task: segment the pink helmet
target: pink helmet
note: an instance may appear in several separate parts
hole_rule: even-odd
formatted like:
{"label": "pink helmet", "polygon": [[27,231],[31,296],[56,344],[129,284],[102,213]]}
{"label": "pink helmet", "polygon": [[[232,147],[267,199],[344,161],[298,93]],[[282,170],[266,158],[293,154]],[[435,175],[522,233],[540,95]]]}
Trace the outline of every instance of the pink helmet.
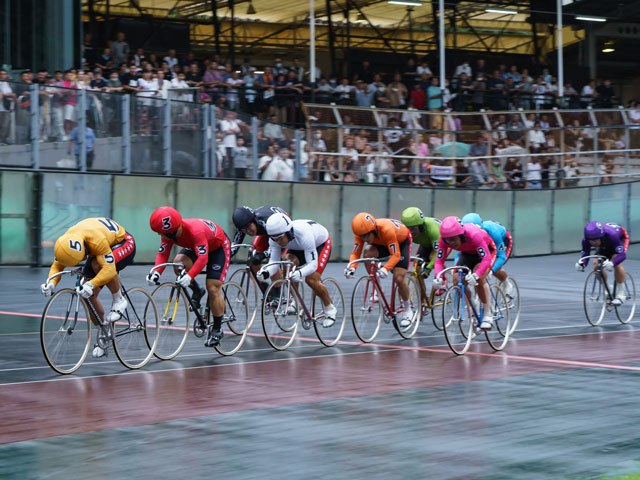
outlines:
{"label": "pink helmet", "polygon": [[464,229],[460,218],[454,216],[450,216],[443,219],[440,228],[440,233],[442,238],[449,238],[465,234]]}

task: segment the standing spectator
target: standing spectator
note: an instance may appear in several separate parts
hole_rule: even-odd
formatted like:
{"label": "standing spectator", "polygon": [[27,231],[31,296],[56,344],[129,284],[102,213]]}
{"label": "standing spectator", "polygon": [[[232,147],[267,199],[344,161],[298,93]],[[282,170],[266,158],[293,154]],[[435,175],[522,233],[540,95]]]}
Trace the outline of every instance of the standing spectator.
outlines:
{"label": "standing spectator", "polygon": [[275,145],[267,145],[264,155],[260,157],[258,167],[258,176],[261,180],[265,170],[275,158],[276,154]]}
{"label": "standing spectator", "polygon": [[83,63],[87,63],[90,67],[95,64],[97,57],[97,51],[93,42],[91,33],[85,31],[84,38],[82,49]]}
{"label": "standing spectator", "polygon": [[495,178],[489,172],[486,162],[484,158],[480,157],[475,159],[469,166],[469,171],[472,178],[469,182],[469,186],[476,187],[476,188],[492,186],[496,182]]}
{"label": "standing spectator", "polygon": [[520,128],[520,125],[518,121],[512,121],[507,132],[507,138],[512,144],[516,144],[522,146],[524,141],[524,137],[522,132]]}
{"label": "standing spectator", "polygon": [[208,94],[211,98],[212,102],[216,102],[218,98],[219,91],[218,87],[222,82],[222,75],[218,67],[218,62],[212,61],[203,76],[203,83],[206,85]]}
{"label": "standing spectator", "polygon": [[230,109],[237,111],[239,103],[238,87],[241,87],[245,83],[243,79],[240,79],[236,71],[232,71],[230,76],[226,79],[225,83],[227,86],[227,101]]}
{"label": "standing spectator", "polygon": [[272,73],[276,76],[281,75],[285,75],[289,71],[288,70],[283,64],[281,58],[276,58],[275,61],[275,65],[272,69]]}
{"label": "standing spectator", "polygon": [[529,130],[528,135],[530,150],[531,153],[540,153],[541,149],[546,143],[546,139],[543,131],[541,130],[539,121],[536,121],[532,130]]}
{"label": "standing spectator", "polygon": [[504,168],[504,175],[507,182],[506,186],[507,186],[511,189],[520,189],[524,188],[524,183],[522,180],[522,167],[521,163],[517,158],[513,157],[509,157]]}
{"label": "standing spectator", "polygon": [[77,87],[71,71],[67,70],[64,75],[63,78],[62,86],[66,89],[62,95],[61,101],[63,112],[63,126],[65,134],[64,140],[68,140],[70,132],[72,131],[75,126],[76,116],[76,93],[74,89]]}
{"label": "standing spectator", "polygon": [[478,134],[476,138],[476,142],[471,145],[470,154],[473,157],[479,157],[488,155],[488,146],[485,138],[483,134]]}
{"label": "standing spectator", "polygon": [[527,164],[527,172],[526,176],[527,180],[527,188],[532,189],[541,189],[542,187],[541,181],[542,177],[541,173],[542,167],[537,157],[533,157]]}
{"label": "standing spectator", "polygon": [[439,85],[439,77],[431,77],[431,85],[428,87],[426,97],[427,95],[427,106],[430,111],[440,111],[443,106],[443,94],[442,90]]}
{"label": "standing spectator", "polygon": [[408,95],[408,91],[405,85],[401,81],[401,74],[394,74],[393,80],[387,87],[386,92],[386,96],[389,101],[389,108],[404,108],[406,104],[406,100]]}
{"label": "standing spectator", "polygon": [[464,60],[462,64],[457,66],[454,73],[454,77],[459,78],[464,74],[468,77],[471,77],[472,73],[472,70],[469,64],[469,60]]}
{"label": "standing spectator", "polygon": [[581,105],[583,109],[590,105],[594,102],[598,94],[597,95],[595,80],[591,78],[588,83],[584,85],[581,91]]}
{"label": "standing spectator", "polygon": [[387,87],[381,80],[380,74],[374,74],[373,81],[369,86],[369,89],[375,93],[375,106],[379,108],[386,108],[389,104],[389,100],[386,94]]}
{"label": "standing spectator", "polygon": [[[86,166],[88,169],[92,168],[94,157],[96,137],[94,131],[87,125],[85,128],[85,139],[86,161]],[[79,135],[80,137],[79,127],[76,126],[70,133],[68,147],[68,154],[71,154],[72,146],[74,155],[75,155],[78,167],[80,167],[80,158]]]}
{"label": "standing spectator", "polygon": [[237,139],[236,135],[241,132],[238,120],[236,118],[237,113],[231,112],[227,112],[220,125],[220,129],[223,135],[223,143],[225,150],[224,175],[227,178],[231,178],[234,176],[232,170],[234,153],[237,146]]}
{"label": "standing spectator", "polygon": [[471,101],[473,89],[473,84],[470,78],[467,74],[463,72],[459,77],[457,97],[456,98],[455,109],[458,111],[466,111],[468,107],[467,106],[471,104]]}
{"label": "standing spectator", "polygon": [[265,169],[262,178],[264,180],[294,181],[294,164],[292,159],[290,159],[290,151],[286,148],[281,148],[278,153],[278,154],[269,164]]}
{"label": "standing spectator", "polygon": [[325,143],[323,139],[322,138],[322,131],[318,130],[314,132],[314,137],[312,140],[312,147],[314,151],[324,152],[328,151]]}
{"label": "standing spectator", "polygon": [[[175,89],[185,90],[189,88],[189,84],[187,83],[185,74],[181,72],[178,74],[177,78],[172,79],[170,83],[170,88]],[[192,96],[189,92],[183,91],[178,94],[176,98],[177,100],[184,101],[188,102],[193,100]]]}
{"label": "standing spectator", "polygon": [[335,92],[337,96],[338,103],[345,105],[352,105],[353,103],[351,100],[351,94],[354,88],[354,87],[349,84],[349,80],[347,77],[343,77],[339,85],[335,88]]}
{"label": "standing spectator", "polygon": [[416,69],[416,72],[418,76],[422,78],[423,75],[426,75],[427,78],[431,76],[432,76],[432,72],[429,67],[427,62],[423,60],[420,64]]}
{"label": "standing spectator", "polygon": [[143,48],[140,47],[136,49],[136,52],[133,57],[133,61],[134,61],[136,66],[141,67],[142,67],[143,62],[146,62],[146,59]]}
{"label": "standing spectator", "polygon": [[373,105],[375,98],[375,91],[371,89],[368,84],[361,80],[358,80],[356,84],[355,97],[356,101],[356,105],[360,107],[370,107]]}
{"label": "standing spectator", "polygon": [[298,80],[302,81],[304,77],[304,74],[305,70],[299,59],[297,57],[293,59],[293,64],[289,69],[290,72],[293,72]]}
{"label": "standing spectator", "polygon": [[603,83],[596,88],[596,90],[598,97],[598,106],[602,108],[610,108],[613,106],[613,102],[617,102],[616,96],[610,80],[606,79]]}
{"label": "standing spectator", "polygon": [[543,109],[548,102],[547,95],[548,89],[546,85],[542,76],[539,76],[536,81],[536,85],[533,85],[532,92],[534,94],[533,99],[535,106],[536,110]]}
{"label": "standing spectator", "polygon": [[106,81],[102,75],[102,71],[99,67],[93,70],[94,76],[92,80],[90,81],[89,86],[91,90],[106,91],[108,86]]}
{"label": "standing spectator", "polygon": [[565,185],[568,187],[577,186],[580,180],[579,179],[580,173],[577,160],[572,156],[568,156],[566,160],[564,169],[565,173]]}
{"label": "standing spectator", "polygon": [[241,136],[237,138],[237,146],[234,151],[233,156],[233,164],[235,172],[235,178],[244,179],[247,177],[246,173],[248,153],[244,138]]}
{"label": "standing spectator", "polygon": [[473,88],[473,92],[472,103],[474,111],[478,111],[484,107],[485,103],[485,93],[487,89],[487,81],[482,71],[478,71],[476,75],[476,79],[472,83]]}
{"label": "standing spectator", "polygon": [[521,79],[521,76],[517,69],[517,65],[512,65],[509,72],[507,74],[507,78],[511,78],[515,84],[519,83]]}
{"label": "standing spectator", "polygon": [[135,65],[131,65],[128,70],[124,74],[120,76],[120,81],[124,92],[131,94],[139,92],[138,83],[139,77],[137,73],[137,68]]}
{"label": "standing spectator", "polygon": [[102,53],[98,58],[95,63],[96,67],[103,68],[101,69],[106,70],[119,66],[114,64],[112,57],[110,48],[105,48]]}
{"label": "standing spectator", "polygon": [[122,63],[126,63],[130,50],[129,46],[127,42],[125,42],[125,34],[122,32],[118,32],[116,35],[116,41],[112,42],[110,47],[113,58],[113,65],[118,68]]}
{"label": "standing spectator", "polygon": [[506,92],[505,87],[505,80],[501,75],[499,70],[494,70],[493,76],[487,80],[487,87],[490,93],[490,108],[493,110],[504,110],[506,106],[505,103]]}
{"label": "standing spectator", "polygon": [[410,94],[410,99],[414,109],[421,110],[425,109],[426,103],[426,92],[420,88],[420,83],[414,84]]}
{"label": "standing spectator", "polygon": [[477,59],[477,64],[475,69],[476,75],[481,74],[482,74],[485,78],[487,74],[487,70],[485,66],[485,60],[483,59]]}
{"label": "standing spectator", "polygon": [[0,69],[0,145],[5,145],[9,143],[10,131],[11,111],[16,100],[16,96],[8,82],[8,77],[6,69]]}
{"label": "standing spectator", "polygon": [[176,50],[174,49],[169,49],[168,51],[168,55],[163,58],[163,61],[168,63],[167,64],[172,71],[174,67],[175,66],[179,64],[179,60],[176,56]]}
{"label": "standing spectator", "polygon": [[264,136],[268,139],[270,143],[276,143],[280,142],[285,139],[284,133],[283,133],[281,125],[277,123],[277,115],[273,114],[270,118],[270,123],[266,123],[264,130]]}
{"label": "standing spectator", "polygon": [[262,98],[263,104],[266,110],[268,115],[272,115],[274,107],[275,101],[275,78],[272,72],[270,67],[264,67],[264,73],[258,77],[258,82],[260,86],[263,90]]}
{"label": "standing spectator", "polygon": [[357,80],[361,81],[369,85],[373,80],[374,76],[374,72],[371,68],[369,59],[364,59],[354,75]]}
{"label": "standing spectator", "polygon": [[455,188],[466,188],[472,180],[469,170],[465,165],[465,160],[460,158],[455,160]]}

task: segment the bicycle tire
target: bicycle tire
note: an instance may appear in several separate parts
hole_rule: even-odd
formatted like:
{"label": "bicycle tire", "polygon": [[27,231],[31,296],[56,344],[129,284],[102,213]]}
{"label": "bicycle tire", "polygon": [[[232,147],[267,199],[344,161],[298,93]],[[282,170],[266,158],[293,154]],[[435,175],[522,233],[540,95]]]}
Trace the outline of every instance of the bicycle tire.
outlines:
{"label": "bicycle tire", "polygon": [[[83,364],[89,352],[91,345],[91,323],[89,315],[89,308],[85,299],[81,297],[72,289],[61,289],[53,295],[44,308],[40,326],[40,337],[41,345],[45,359],[51,368],[58,373],[66,375],[73,373]],[[74,304],[75,302],[79,302],[83,309],[78,308],[78,314],[76,318]]]}
{"label": "bicycle tire", "polygon": [[121,319],[113,323],[113,344],[116,355],[122,364],[130,369],[138,369],[146,365],[153,356],[160,337],[160,324],[157,306],[151,295],[143,288],[138,287],[126,291],[128,305]]}
{"label": "bicycle tire", "polygon": [[504,349],[508,342],[511,330],[510,317],[510,310],[507,297],[501,287],[496,284],[490,285],[491,297],[489,300],[489,314],[493,315],[494,319],[494,324],[491,328],[484,331],[487,341],[493,350],[498,351]]}
{"label": "bicycle tire", "polygon": [[615,307],[616,315],[619,321],[623,324],[629,323],[633,318],[636,306],[636,294],[635,283],[631,274],[625,270],[625,300],[623,304]]}
{"label": "bicycle tire", "polygon": [[382,307],[379,300],[375,300],[376,290],[372,279],[368,275],[360,278],[355,284],[351,300],[351,316],[354,329],[358,339],[364,343],[370,343],[375,339],[379,332],[381,326],[383,315]]}
{"label": "bicycle tire", "polygon": [[583,301],[584,309],[588,322],[593,326],[598,326],[604,317],[606,305],[606,298],[607,294],[603,285],[603,280],[598,275],[596,271],[591,271],[586,278],[583,294]]}
{"label": "bicycle tire", "polygon": [[[417,283],[415,278],[409,273],[406,280],[409,285],[409,290],[410,292],[409,299],[413,313],[411,324],[407,327],[403,329],[395,317],[393,321],[393,324],[400,336],[405,339],[411,339],[416,333],[419,327],[422,316],[421,301],[421,295],[420,288]],[[396,288],[395,298],[397,302],[401,301],[397,288],[398,288],[396,283],[395,290]]]}
{"label": "bicycle tire", "polygon": [[509,302],[509,306],[511,318],[510,320],[511,324],[509,335],[511,336],[516,329],[520,318],[521,308],[521,300],[519,287],[516,281],[512,276],[508,276],[506,281],[510,283],[516,296],[511,298],[507,295],[507,299]]}
{"label": "bicycle tire", "polygon": [[184,292],[174,282],[167,282],[157,287],[151,295],[158,308],[160,332],[159,339],[153,355],[162,360],[169,360],[175,358],[182,350],[186,342],[189,331],[190,314],[189,303]]}
{"label": "bicycle tire", "polygon": [[[284,279],[280,279],[271,283],[265,293],[265,299],[262,305],[262,312],[261,319],[265,336],[269,344],[275,349],[281,351],[285,350],[294,342],[299,326],[299,314],[300,310],[298,300],[289,281]],[[279,293],[273,293],[274,289],[280,289]],[[273,300],[267,300],[273,295]]]}
{"label": "bicycle tire", "polygon": [[325,278],[322,282],[327,289],[332,303],[337,309],[335,321],[330,327],[323,327],[322,322],[325,314],[315,315],[316,309],[322,310],[322,303],[314,293],[312,296],[312,306],[313,324],[316,335],[320,342],[327,347],[331,347],[337,344],[340,340],[344,331],[346,319],[346,310],[344,296],[343,292],[338,282],[332,278]]}
{"label": "bicycle tire", "polygon": [[254,316],[249,308],[249,303],[244,290],[238,283],[229,281],[222,284],[222,294],[225,301],[225,310],[222,321],[222,329],[223,335],[219,343],[215,348],[221,355],[230,356],[236,353],[242,346],[246,338],[248,331],[251,327]]}
{"label": "bicycle tire", "polygon": [[444,295],[442,314],[443,316],[442,323],[444,330],[446,341],[453,353],[457,355],[463,355],[468,351],[473,337],[474,317],[471,313],[466,296],[464,295],[460,286],[454,285],[448,289]]}
{"label": "bicycle tire", "polygon": [[234,282],[240,285],[240,286],[245,292],[249,306],[250,314],[253,317],[252,324],[256,317],[261,306],[261,297],[262,293],[257,282],[253,276],[249,271],[250,267],[246,266],[235,271],[229,278],[228,282]]}

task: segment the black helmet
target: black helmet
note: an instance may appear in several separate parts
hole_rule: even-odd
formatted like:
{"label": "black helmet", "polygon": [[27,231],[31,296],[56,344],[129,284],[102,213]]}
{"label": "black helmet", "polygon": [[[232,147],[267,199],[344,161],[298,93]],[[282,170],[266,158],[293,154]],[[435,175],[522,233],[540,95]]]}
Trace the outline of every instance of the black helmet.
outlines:
{"label": "black helmet", "polygon": [[232,219],[234,224],[236,228],[241,229],[246,226],[250,223],[256,221],[255,216],[254,210],[247,206],[241,206],[236,209],[233,214]]}

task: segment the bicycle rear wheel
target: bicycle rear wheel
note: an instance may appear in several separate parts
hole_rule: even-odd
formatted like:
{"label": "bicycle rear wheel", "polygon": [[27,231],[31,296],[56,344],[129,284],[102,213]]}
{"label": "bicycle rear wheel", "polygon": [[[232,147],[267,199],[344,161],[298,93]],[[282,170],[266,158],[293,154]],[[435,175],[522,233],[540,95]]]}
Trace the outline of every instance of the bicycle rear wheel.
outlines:
{"label": "bicycle rear wheel", "polygon": [[236,282],[244,290],[248,304],[249,313],[254,320],[261,305],[260,301],[262,293],[257,282],[250,272],[248,266],[235,271],[229,278],[228,282]]}
{"label": "bicycle rear wheel", "polygon": [[357,336],[362,342],[367,343],[372,342],[376,337],[380,329],[383,315],[382,308],[378,299],[376,290],[373,281],[370,276],[364,276],[357,281],[352,294],[351,305],[351,316],[354,329]]}
{"label": "bicycle rear wheel", "polygon": [[222,294],[225,301],[225,310],[222,321],[222,329],[223,335],[219,343],[215,348],[220,354],[227,356],[235,354],[242,346],[252,322],[253,318],[249,309],[249,303],[245,293],[241,286],[234,282],[229,281],[223,284],[222,289]]}
{"label": "bicycle rear wheel", "polygon": [[507,296],[508,304],[510,312],[511,320],[510,318],[511,325],[509,335],[511,336],[516,329],[519,321],[521,309],[521,303],[519,287],[516,281],[512,276],[508,276],[506,281],[509,282],[512,288],[512,296]]}
{"label": "bicycle rear wheel", "polygon": [[[416,278],[417,275],[409,273],[407,276],[407,283],[409,287],[409,299],[413,314],[410,325],[404,328],[400,327],[398,320],[394,319],[393,324],[400,336],[406,339],[412,338],[416,333],[421,321],[422,315],[420,288],[417,283]],[[397,283],[395,289],[396,289],[395,296],[396,302],[400,302],[402,301],[397,290]]]}
{"label": "bicycle rear wheel", "polygon": [[57,372],[61,374],[70,374],[76,371],[82,364],[86,358],[91,345],[91,323],[89,315],[89,309],[86,301],[71,289],[61,289],[53,295],[46,305],[41,318],[40,337],[43,353],[48,364]]}
{"label": "bicycle rear wheel", "polygon": [[317,336],[323,345],[330,347],[336,345],[339,341],[343,333],[345,326],[346,316],[344,296],[341,288],[336,280],[332,278],[326,278],[322,282],[327,289],[332,303],[336,308],[337,312],[334,323],[329,327],[323,327],[324,315],[322,301],[314,294],[312,294],[312,314],[314,318],[313,325]]}
{"label": "bicycle rear wheel", "polygon": [[585,283],[583,296],[585,313],[588,321],[592,326],[598,326],[604,317],[607,293],[606,292],[601,278],[595,271],[591,271],[587,277]]}
{"label": "bicycle rear wheel", "polygon": [[183,348],[186,342],[189,331],[189,321],[190,317],[189,304],[185,294],[175,283],[169,282],[161,285],[153,292],[152,297],[157,306],[159,314],[159,324],[160,330],[159,339],[154,353],[157,358],[164,360],[168,360],[177,356]]}
{"label": "bicycle rear wheel", "polygon": [[265,294],[265,299],[262,306],[262,323],[265,336],[270,345],[275,349],[281,351],[286,349],[293,343],[299,327],[298,314],[300,310],[297,297],[294,292],[290,282],[283,279],[279,279],[271,283]]}
{"label": "bicycle rear wheel", "polygon": [[159,318],[157,307],[151,295],[144,288],[134,288],[127,291],[126,297],[128,305],[122,318],[113,324],[113,342],[116,355],[123,365],[131,369],[139,369],[148,363],[152,357],[160,337]]}
{"label": "bicycle rear wheel", "polygon": [[626,324],[630,322],[634,316],[636,305],[636,296],[635,283],[630,273],[625,270],[625,299],[623,304],[615,307],[617,317],[622,324]]}
{"label": "bicycle rear wheel", "polygon": [[449,288],[444,296],[442,312],[442,323],[447,343],[452,351],[457,355],[461,355],[467,352],[470,346],[473,336],[474,318],[470,310],[467,299],[464,295],[460,286],[456,285]]}
{"label": "bicycle rear wheel", "polygon": [[510,310],[508,306],[508,300],[501,287],[496,284],[490,286],[491,297],[489,303],[489,310],[488,314],[492,315],[494,319],[494,324],[491,329],[485,330],[485,335],[488,343],[494,350],[499,351],[503,349],[508,342],[510,333],[512,330],[510,319]]}

